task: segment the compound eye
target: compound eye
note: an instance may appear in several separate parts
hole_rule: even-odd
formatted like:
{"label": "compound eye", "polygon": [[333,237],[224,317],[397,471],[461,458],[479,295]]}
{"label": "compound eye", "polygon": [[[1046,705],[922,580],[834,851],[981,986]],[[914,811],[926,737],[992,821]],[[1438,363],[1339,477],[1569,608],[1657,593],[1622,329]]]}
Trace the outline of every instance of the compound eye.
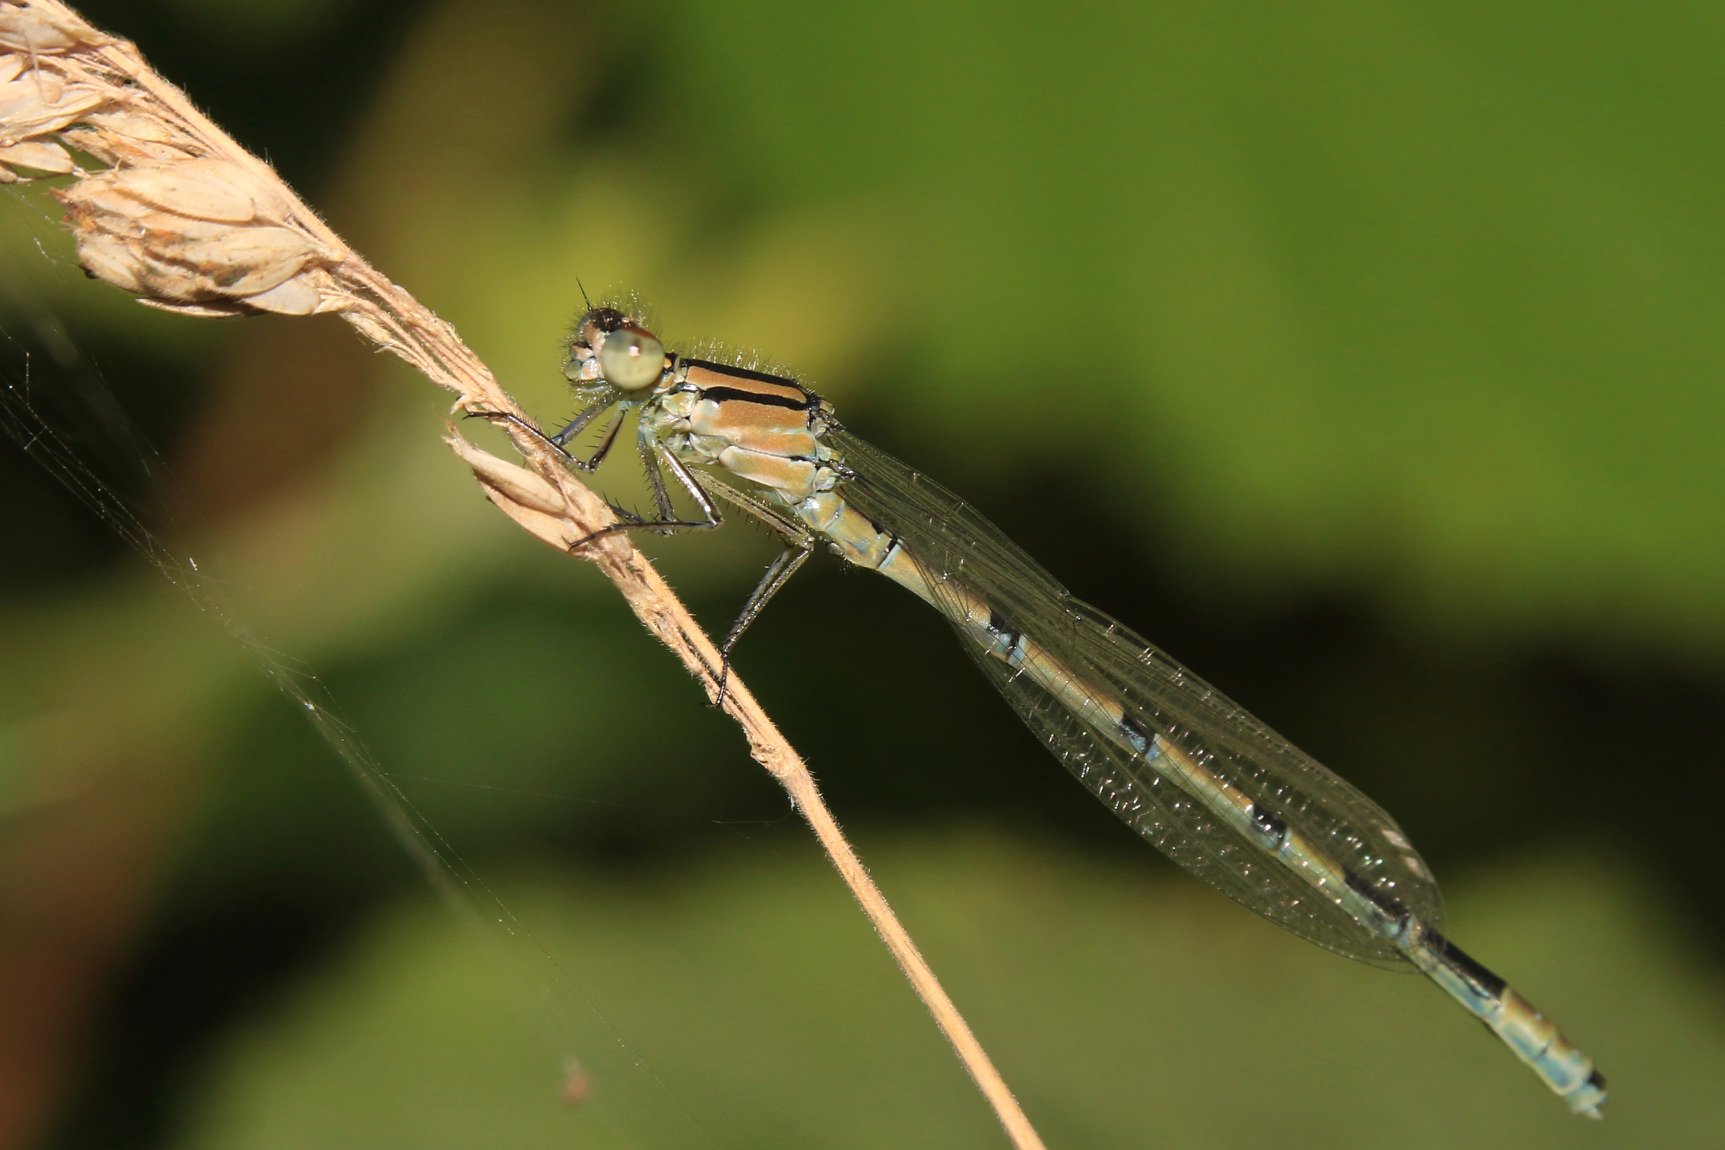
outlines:
{"label": "compound eye", "polygon": [[630,326],[611,332],[605,336],[599,352],[599,364],[603,378],[622,391],[631,392],[649,387],[659,380],[664,370],[665,352],[660,340],[644,328]]}

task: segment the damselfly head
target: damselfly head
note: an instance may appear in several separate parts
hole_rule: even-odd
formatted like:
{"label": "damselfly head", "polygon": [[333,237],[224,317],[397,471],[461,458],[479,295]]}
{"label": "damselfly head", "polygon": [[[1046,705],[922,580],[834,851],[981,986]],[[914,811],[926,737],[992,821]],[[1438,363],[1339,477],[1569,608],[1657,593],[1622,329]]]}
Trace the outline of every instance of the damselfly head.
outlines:
{"label": "damselfly head", "polygon": [[629,315],[615,308],[607,306],[592,307],[583,315],[577,326],[574,344],[596,350],[609,334],[629,326],[633,323]]}
{"label": "damselfly head", "polygon": [[668,365],[663,344],[654,334],[622,312],[610,307],[592,308],[584,315],[570,344],[570,357],[565,369],[565,377],[579,386],[606,382],[625,394],[641,391],[658,382]]}

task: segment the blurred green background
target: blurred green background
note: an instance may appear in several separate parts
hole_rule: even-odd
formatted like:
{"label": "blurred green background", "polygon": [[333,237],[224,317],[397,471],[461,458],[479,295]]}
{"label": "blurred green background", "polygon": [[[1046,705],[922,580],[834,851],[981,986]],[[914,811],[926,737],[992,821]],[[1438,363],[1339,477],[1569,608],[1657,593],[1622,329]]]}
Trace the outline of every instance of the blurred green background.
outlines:
{"label": "blurred green background", "polygon": [[[1037,749],[932,614],[881,580],[813,562],[746,639],[736,666],[815,767],[842,821],[1053,1146],[1717,1146],[1724,1123],[1725,1009],[1716,853],[1725,719],[1725,154],[1719,147],[1725,16],[1701,5],[911,5],[239,2],[85,4],[303,191],[352,243],[450,320],[546,425],[566,416],[558,344],[587,292],[641,291],[670,343],[720,338],[793,366],[862,434],[962,491],[1079,594],[1117,614],[1393,810],[1445,882],[1452,934],[1556,1017],[1609,1075],[1614,1097],[1604,1125],[1577,1120],[1432,987],[1335,958],[1241,912],[1144,848]],[[445,397],[329,320],[205,323],[152,312],[79,275],[40,190],[0,208],[0,368],[264,644],[314,673],[446,862],[428,879],[380,809],[235,641],[13,445],[0,452],[0,1083],[0,1147],[1001,1146],[998,1130],[777,790],[597,574],[530,541],[490,510],[440,442]],[[723,632],[775,545],[747,527],[646,546],[711,629]],[[601,486],[636,492],[626,457]]]}

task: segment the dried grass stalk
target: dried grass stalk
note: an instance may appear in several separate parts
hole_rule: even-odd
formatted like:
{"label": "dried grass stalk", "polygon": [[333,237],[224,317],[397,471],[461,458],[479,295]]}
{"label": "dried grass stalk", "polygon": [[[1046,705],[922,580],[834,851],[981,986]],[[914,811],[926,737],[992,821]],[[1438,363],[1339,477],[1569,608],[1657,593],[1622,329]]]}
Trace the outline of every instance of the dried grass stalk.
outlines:
{"label": "dried grass stalk", "polygon": [[[246,152],[149,67],[132,44],[100,32],[57,0],[0,0],[0,183],[71,174],[72,184],[58,191],[85,270],[154,306],[192,316],[334,313],[456,395],[455,413],[520,418],[503,422],[526,467],[480,451],[449,426],[447,442],[474,473],[488,498],[529,533],[563,552],[615,521],[605,503],[572,476],[543,441],[525,430],[526,416],[449,326],[360,258],[258,158]],[[733,673],[722,704],[743,730],[753,755],[786,789],[1017,1145],[1037,1148],[1041,1141],[835,824],[804,764]],[[632,610],[716,699],[716,648],[622,532],[581,549],[621,591]]]}

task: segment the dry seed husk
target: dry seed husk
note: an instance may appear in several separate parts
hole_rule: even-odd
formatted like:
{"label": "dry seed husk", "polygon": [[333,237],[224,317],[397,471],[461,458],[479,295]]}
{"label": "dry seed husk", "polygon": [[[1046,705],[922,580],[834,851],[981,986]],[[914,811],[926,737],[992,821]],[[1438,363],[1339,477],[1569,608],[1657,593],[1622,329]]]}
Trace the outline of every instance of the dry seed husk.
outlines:
{"label": "dry seed husk", "polygon": [[49,12],[16,0],[0,0],[0,47],[35,54],[58,54],[75,47],[110,43],[111,39],[69,12]]}

